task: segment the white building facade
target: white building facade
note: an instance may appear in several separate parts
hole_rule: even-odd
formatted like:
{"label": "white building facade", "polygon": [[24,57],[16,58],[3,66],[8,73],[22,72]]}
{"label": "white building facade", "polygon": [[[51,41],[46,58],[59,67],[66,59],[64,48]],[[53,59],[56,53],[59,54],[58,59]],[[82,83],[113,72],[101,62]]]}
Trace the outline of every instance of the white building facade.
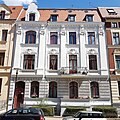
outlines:
{"label": "white building facade", "polygon": [[[67,10],[59,9],[57,14],[54,9],[55,14],[48,13],[44,14],[44,10],[38,10],[36,3],[31,3],[26,11],[24,20],[20,20],[16,21],[16,35],[14,46],[14,53],[13,66],[11,78],[9,97],[8,106],[8,110],[12,107],[18,107],[21,105],[29,106],[33,106],[43,104],[56,107],[58,115],[62,115],[64,111],[67,106],[83,106],[87,108],[91,108],[98,105],[111,105],[110,92],[109,81],[108,66],[106,44],[106,40],[105,35],[104,24],[99,20],[94,22],[96,15],[87,14],[84,13],[85,19],[89,15],[88,20],[84,21],[77,21],[77,15],[71,14],[71,11],[68,15],[67,21],[56,21],[56,19],[60,19],[59,11],[69,11]],[[51,15],[49,20],[45,20],[41,21],[41,17],[46,16],[47,14]],[[92,10],[88,10],[88,12],[95,11],[97,14],[97,10]],[[80,14],[78,9],[73,11],[78,11],[78,15]],[[22,12],[19,16],[21,16]]]}

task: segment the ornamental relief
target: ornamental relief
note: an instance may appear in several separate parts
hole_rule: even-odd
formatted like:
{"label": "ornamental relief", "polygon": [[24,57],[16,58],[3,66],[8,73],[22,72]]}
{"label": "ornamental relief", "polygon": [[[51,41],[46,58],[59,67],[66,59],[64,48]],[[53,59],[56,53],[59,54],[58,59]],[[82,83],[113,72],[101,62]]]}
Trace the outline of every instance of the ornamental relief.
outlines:
{"label": "ornamental relief", "polygon": [[120,49],[115,49],[113,53],[116,54],[120,54]]}
{"label": "ornamental relief", "polygon": [[91,50],[87,51],[88,54],[97,54],[97,51],[93,49],[89,49]]}
{"label": "ornamental relief", "polygon": [[70,49],[68,52],[68,54],[74,54],[72,55],[77,54],[77,51],[74,49]]}
{"label": "ornamental relief", "polygon": [[23,53],[24,54],[37,54],[34,50],[30,49],[26,49]]}
{"label": "ornamental relief", "polygon": [[51,49],[49,52],[49,54],[58,54],[57,50],[55,49]]}

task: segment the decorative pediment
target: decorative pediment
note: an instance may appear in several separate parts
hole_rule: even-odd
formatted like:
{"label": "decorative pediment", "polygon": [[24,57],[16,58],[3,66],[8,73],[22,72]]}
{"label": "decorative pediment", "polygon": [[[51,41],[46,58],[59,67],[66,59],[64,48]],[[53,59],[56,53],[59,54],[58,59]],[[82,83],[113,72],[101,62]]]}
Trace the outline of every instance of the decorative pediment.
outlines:
{"label": "decorative pediment", "polygon": [[58,53],[56,49],[52,49],[48,52],[51,54],[57,54]]}
{"label": "decorative pediment", "polygon": [[120,54],[120,49],[115,49],[113,53],[116,54]]}
{"label": "decorative pediment", "polygon": [[70,54],[74,54],[72,55],[77,54],[77,51],[74,49],[70,49],[68,53]]}
{"label": "decorative pediment", "polygon": [[33,50],[31,49],[27,49],[22,53],[27,54],[35,54],[37,53]]}
{"label": "decorative pediment", "polygon": [[88,54],[97,54],[96,50],[92,49],[91,48],[88,52]]}

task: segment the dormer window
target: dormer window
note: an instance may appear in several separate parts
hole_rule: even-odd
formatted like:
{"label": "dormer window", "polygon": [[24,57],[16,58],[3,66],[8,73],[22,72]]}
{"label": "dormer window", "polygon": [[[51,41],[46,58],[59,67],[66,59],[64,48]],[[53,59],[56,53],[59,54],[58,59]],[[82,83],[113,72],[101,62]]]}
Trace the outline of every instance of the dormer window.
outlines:
{"label": "dormer window", "polygon": [[75,15],[68,15],[68,21],[71,22],[75,22]]}
{"label": "dormer window", "polygon": [[112,28],[118,28],[118,24],[119,23],[115,22],[110,23],[112,24]]}
{"label": "dormer window", "polygon": [[5,19],[5,11],[1,11],[0,14],[0,19]]}
{"label": "dormer window", "polygon": [[50,20],[52,22],[56,22],[57,20],[57,16],[59,15],[51,15]]}
{"label": "dormer window", "polygon": [[29,16],[29,21],[35,21],[35,13],[30,13]]}
{"label": "dormer window", "polygon": [[93,15],[86,15],[86,22],[93,22]]}

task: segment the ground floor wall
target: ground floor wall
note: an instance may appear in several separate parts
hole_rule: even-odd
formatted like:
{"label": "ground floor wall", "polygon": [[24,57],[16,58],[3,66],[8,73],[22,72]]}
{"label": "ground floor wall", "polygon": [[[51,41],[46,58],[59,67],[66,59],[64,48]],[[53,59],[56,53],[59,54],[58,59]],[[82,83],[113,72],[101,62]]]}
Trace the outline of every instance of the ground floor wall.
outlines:
{"label": "ground floor wall", "polygon": [[[100,105],[111,105],[110,93],[110,89],[109,82],[107,79],[107,78],[71,78],[60,78],[56,77],[52,78],[52,77],[47,78],[44,80],[40,77],[34,77],[32,78],[28,77],[24,77],[20,76],[22,77],[18,77],[17,82],[24,82],[24,91],[20,93],[24,94],[24,100],[22,106],[33,106],[41,104],[45,104],[50,106],[57,107],[57,108],[60,113],[58,114],[62,115],[63,111],[64,108],[68,106],[84,106],[90,108],[93,106]],[[15,81],[14,83],[15,78],[13,76],[11,79],[9,94],[8,109],[12,108],[13,103],[13,99],[15,86]],[[99,97],[95,98],[92,98],[91,95],[91,90],[90,83],[92,82],[94,81],[98,82],[99,86]],[[33,81],[37,81],[39,84],[39,96],[35,97],[31,97],[31,84]],[[70,82],[77,83],[77,85],[78,95],[74,97],[70,98]],[[49,92],[50,92],[50,90],[51,82],[55,82],[57,85],[57,93],[55,93],[56,97],[49,97],[51,96]]]}

